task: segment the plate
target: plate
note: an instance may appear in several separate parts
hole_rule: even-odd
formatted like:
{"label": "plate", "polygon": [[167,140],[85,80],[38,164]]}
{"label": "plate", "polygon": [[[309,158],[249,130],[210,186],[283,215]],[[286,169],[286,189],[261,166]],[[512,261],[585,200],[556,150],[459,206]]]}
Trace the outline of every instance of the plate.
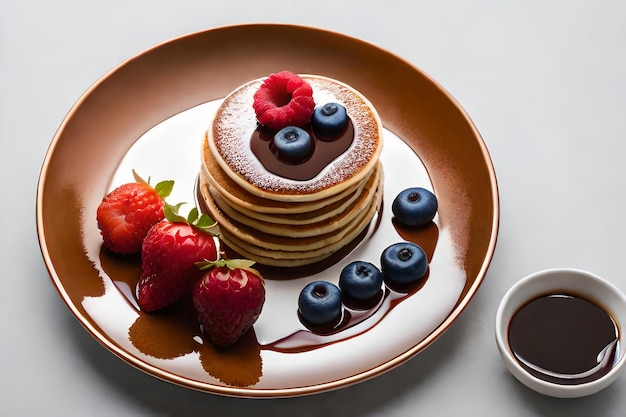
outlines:
{"label": "plate", "polygon": [[[486,147],[470,118],[455,100],[432,79],[403,60],[375,46],[341,34],[308,27],[262,24],[224,27],[192,34],[160,44],[122,63],[91,86],[69,112],[53,138],[42,167],[37,194],[37,226],[42,254],[54,285],[73,314],[92,336],[124,361],[156,377],[192,389],[236,397],[284,397],[317,393],[364,381],[400,365],[433,343],[456,319],[472,299],[485,276],[495,248],[499,218],[498,190],[494,170]],[[159,314],[142,314],[134,304],[133,287],[139,268],[137,258],[119,259],[102,252],[94,214],[105,193],[128,176],[128,165],[139,170],[142,175],[176,177],[177,186],[193,197],[195,150],[214,104],[242,83],[285,69],[328,76],[349,84],[367,96],[379,112],[385,128],[385,201],[376,224],[350,254],[329,268],[284,280],[268,280],[266,307],[254,328],[232,349],[216,350],[205,342],[186,303]],[[317,277],[334,280],[342,264],[351,258],[366,258],[374,263],[383,246],[403,236],[394,235],[389,207],[394,193],[408,184],[430,187],[439,199],[439,212],[433,224],[410,238],[420,240],[432,261],[428,278],[422,287],[409,293],[389,291],[376,308],[354,313],[348,327],[337,333],[321,335],[306,330],[296,318],[297,295],[305,283]],[[170,147],[156,146],[163,141]]]}

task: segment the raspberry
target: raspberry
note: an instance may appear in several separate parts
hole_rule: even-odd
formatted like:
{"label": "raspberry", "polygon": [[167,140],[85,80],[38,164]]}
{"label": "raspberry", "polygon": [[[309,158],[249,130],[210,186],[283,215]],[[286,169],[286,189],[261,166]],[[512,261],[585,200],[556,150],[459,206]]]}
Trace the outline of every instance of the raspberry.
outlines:
{"label": "raspberry", "polygon": [[286,70],[275,74],[271,74],[261,85],[254,95],[254,102],[253,107],[259,123],[271,130],[277,131],[288,126],[303,126],[309,122],[315,106],[310,85],[299,76]]}

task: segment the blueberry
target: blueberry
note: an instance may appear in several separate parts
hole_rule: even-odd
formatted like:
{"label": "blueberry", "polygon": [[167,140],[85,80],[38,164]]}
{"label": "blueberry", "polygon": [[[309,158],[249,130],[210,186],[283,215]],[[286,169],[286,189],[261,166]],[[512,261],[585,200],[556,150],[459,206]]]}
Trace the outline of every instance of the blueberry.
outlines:
{"label": "blueberry", "polygon": [[341,292],[337,286],[327,281],[314,281],[305,286],[301,291],[298,300],[298,309],[301,317],[308,323],[315,325],[323,325],[331,322],[339,317],[342,309]]}
{"label": "blueberry", "polygon": [[308,158],[312,153],[313,143],[309,134],[304,130],[298,127],[293,126],[289,126],[282,129],[275,134],[272,143],[274,151],[280,159],[290,163],[297,163],[302,162]]}
{"label": "blueberry", "polygon": [[315,108],[311,118],[311,122],[314,133],[322,138],[333,139],[338,138],[348,125],[349,119],[345,107],[340,104],[331,102]]}
{"label": "blueberry", "polygon": [[383,276],[381,271],[374,265],[365,261],[355,261],[345,266],[340,274],[339,283],[339,287],[344,295],[355,300],[360,300],[364,301],[369,300],[377,295],[383,283]]}
{"label": "blueberry", "polygon": [[414,283],[423,278],[428,268],[428,262],[426,254],[421,247],[411,242],[404,241],[393,244],[386,248],[381,255],[381,269],[385,280],[395,284],[406,285]]}
{"label": "blueberry", "polygon": [[438,208],[438,204],[437,199],[433,193],[423,188],[417,187],[405,189],[397,195],[392,204],[392,211],[397,220],[401,223],[406,226],[414,227],[421,226],[431,221],[434,217]]}

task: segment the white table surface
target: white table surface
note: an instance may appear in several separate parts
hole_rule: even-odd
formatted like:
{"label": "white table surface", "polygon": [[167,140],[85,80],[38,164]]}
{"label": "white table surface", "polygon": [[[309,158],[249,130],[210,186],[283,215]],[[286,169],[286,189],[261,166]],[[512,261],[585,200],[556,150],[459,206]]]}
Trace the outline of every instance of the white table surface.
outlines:
{"label": "white table surface", "polygon": [[[1,282],[0,415],[15,416],[211,415],[440,416],[626,416],[626,374],[600,394],[581,399],[561,400],[542,396],[525,388],[507,372],[494,345],[494,317],[501,297],[512,284],[529,273],[551,267],[574,267],[594,272],[626,291],[624,240],[626,233],[625,151],[626,125],[626,2],[597,0],[579,1],[431,1],[367,0],[358,2],[317,0],[308,3],[284,0],[246,1],[137,0],[83,1],[4,0],[0,2],[0,130],[1,158],[0,272]],[[53,135],[70,107],[93,82],[125,59],[170,38],[223,25],[259,22],[293,23],[329,29],[357,37],[395,53],[431,75],[449,91],[471,115],[491,153],[500,187],[501,219],[497,249],[484,283],[458,321],[432,346],[402,366],[375,379],[348,388],[313,396],[278,400],[241,400],[192,391],[161,381],[132,368],[100,346],[73,317],[51,283],[40,254],[35,225],[35,194],[40,168]]]}

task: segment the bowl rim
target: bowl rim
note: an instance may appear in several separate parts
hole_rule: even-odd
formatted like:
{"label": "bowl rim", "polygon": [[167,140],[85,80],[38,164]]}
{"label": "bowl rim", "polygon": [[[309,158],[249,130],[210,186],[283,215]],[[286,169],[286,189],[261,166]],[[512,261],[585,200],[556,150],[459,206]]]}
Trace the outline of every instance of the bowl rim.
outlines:
{"label": "bowl rim", "polygon": [[[618,303],[625,312],[626,310],[626,296],[620,289],[610,282],[593,273],[584,270],[573,268],[551,268],[532,273],[524,277],[509,288],[501,300],[496,314],[495,327],[495,334],[496,342],[499,352],[509,371],[521,382],[528,387],[542,394],[556,397],[569,398],[591,395],[605,388],[613,382],[623,370],[626,365],[626,351],[624,347],[626,340],[626,322],[623,317],[617,318],[613,308],[604,303],[600,305],[610,316],[616,325],[620,349],[619,358],[611,370],[605,375],[595,380],[584,383],[572,385],[564,385],[543,380],[528,373],[513,356],[508,341],[508,328],[510,320],[515,312],[522,306],[533,299],[557,290],[564,291],[569,289],[561,285],[552,285],[556,275],[576,277],[593,282],[596,287],[609,292],[615,296],[611,305]],[[527,296],[516,298],[526,287],[541,279],[546,282],[537,289],[529,292]],[[598,304],[593,295],[588,295],[589,300]],[[553,280],[546,281],[546,277],[553,277]]]}

